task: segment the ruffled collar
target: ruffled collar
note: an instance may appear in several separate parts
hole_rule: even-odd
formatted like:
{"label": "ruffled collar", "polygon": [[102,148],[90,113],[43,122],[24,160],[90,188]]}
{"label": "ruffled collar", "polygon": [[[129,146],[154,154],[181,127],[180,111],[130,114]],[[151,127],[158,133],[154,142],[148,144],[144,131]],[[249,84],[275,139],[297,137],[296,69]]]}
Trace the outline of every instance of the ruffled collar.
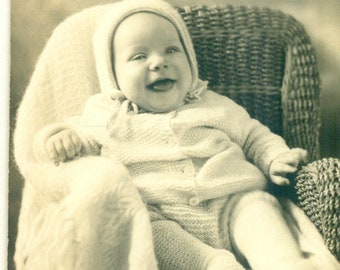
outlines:
{"label": "ruffled collar", "polygon": [[[118,132],[119,129],[126,119],[127,116],[142,113],[151,113],[144,110],[138,107],[138,105],[127,99],[123,93],[119,89],[115,89],[108,93],[110,99],[120,104],[118,111],[111,116],[108,122],[107,128],[110,135],[111,136]],[[199,100],[202,93],[207,90],[208,83],[207,81],[197,80],[196,86],[190,91],[189,91],[184,99],[184,105]],[[176,108],[173,109],[176,110]]]}

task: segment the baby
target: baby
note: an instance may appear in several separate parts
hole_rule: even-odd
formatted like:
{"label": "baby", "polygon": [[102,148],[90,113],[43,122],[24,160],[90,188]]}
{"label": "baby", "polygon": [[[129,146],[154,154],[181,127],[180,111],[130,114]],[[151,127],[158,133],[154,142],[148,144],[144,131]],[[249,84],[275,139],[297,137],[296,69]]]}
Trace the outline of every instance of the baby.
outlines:
{"label": "baby", "polygon": [[244,269],[241,263],[254,269],[269,270],[282,269],[325,269],[316,253],[306,257],[282,214],[282,209],[277,199],[265,191],[267,178],[279,185],[290,185],[286,175],[296,172],[298,165],[306,160],[308,154],[302,149],[289,149],[282,138],[270,132],[268,128],[251,118],[244,109],[228,98],[217,94],[207,89],[207,83],[198,79],[198,69],[190,36],[179,14],[166,2],[149,0],[145,1],[123,1],[114,15],[102,19],[94,38],[94,52],[101,93],[90,98],[86,105],[83,115],[69,119],[66,123],[47,126],[35,137],[34,149],[38,160],[50,159],[56,163],[70,161],[80,155],[100,155],[117,160],[125,165],[148,208],[153,229],[155,249],[160,269]]}

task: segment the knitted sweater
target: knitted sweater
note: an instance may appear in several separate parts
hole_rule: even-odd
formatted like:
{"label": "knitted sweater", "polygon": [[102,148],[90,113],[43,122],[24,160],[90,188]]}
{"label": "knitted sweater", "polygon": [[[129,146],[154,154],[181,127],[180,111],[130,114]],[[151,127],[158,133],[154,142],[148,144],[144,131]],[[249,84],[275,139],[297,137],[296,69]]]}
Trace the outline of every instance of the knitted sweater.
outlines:
{"label": "knitted sweater", "polygon": [[[38,134],[34,149],[38,160],[43,161],[48,158],[44,148],[47,137],[59,130],[70,127],[75,128],[82,139],[87,153],[96,155],[101,148],[101,155],[118,160],[126,166],[143,197],[149,203],[182,203],[197,204],[201,201],[227,195],[232,193],[265,188],[270,163],[278,154],[288,150],[282,138],[272,133],[256,120],[250,118],[244,109],[230,99],[209,91],[204,91],[199,99],[184,105],[171,112],[159,114],[150,113],[126,114],[120,120],[117,111],[121,110],[121,103],[114,101],[104,94],[98,94],[90,98],[80,119],[76,118],[78,125],[55,124],[48,126]],[[112,126],[107,127],[108,122],[112,123],[119,120],[119,126],[115,131]]]}

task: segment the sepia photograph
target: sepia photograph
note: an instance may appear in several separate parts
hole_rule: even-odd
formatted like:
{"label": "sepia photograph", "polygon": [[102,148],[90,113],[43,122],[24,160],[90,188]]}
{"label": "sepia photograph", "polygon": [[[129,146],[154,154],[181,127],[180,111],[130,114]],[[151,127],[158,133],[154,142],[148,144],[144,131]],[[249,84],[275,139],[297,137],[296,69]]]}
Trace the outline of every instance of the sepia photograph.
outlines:
{"label": "sepia photograph", "polygon": [[25,1],[0,1],[3,17],[1,40],[2,131],[1,135],[3,174],[1,186],[3,210],[3,256],[8,270],[113,270],[221,270],[226,269],[251,270],[340,270],[340,142],[340,18],[340,2],[336,0],[133,0]]}

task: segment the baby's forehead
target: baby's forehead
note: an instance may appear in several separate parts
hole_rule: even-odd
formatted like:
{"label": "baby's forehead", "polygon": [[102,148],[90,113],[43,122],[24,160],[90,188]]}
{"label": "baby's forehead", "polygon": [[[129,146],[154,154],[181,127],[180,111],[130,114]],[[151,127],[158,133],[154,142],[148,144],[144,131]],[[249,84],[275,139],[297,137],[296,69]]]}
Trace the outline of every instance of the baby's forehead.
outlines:
{"label": "baby's forehead", "polygon": [[176,41],[180,41],[180,37],[178,32],[174,24],[168,19],[160,15],[154,13],[148,12],[137,12],[139,13],[134,13],[124,18],[119,24],[115,30],[113,35],[113,39],[117,41],[122,41],[127,43],[132,42],[143,41],[147,42],[149,40],[150,42],[155,41],[168,41],[172,42]]}

